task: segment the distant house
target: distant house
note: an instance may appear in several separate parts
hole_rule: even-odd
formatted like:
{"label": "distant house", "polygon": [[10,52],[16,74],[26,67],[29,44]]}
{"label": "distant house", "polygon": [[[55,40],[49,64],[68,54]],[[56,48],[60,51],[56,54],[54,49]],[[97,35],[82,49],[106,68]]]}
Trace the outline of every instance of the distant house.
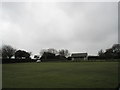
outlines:
{"label": "distant house", "polygon": [[88,54],[86,53],[73,53],[71,56],[72,60],[74,61],[76,59],[82,59],[87,60]]}

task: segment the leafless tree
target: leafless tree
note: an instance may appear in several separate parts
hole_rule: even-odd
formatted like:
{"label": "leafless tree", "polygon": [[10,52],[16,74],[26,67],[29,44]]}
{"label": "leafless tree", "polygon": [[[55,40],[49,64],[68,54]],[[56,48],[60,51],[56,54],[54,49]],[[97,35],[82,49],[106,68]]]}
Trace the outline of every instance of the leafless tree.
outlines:
{"label": "leafless tree", "polygon": [[16,48],[15,50],[12,46],[8,45],[3,45],[2,48],[2,58],[7,58],[11,59],[11,57],[15,54]]}
{"label": "leafless tree", "polygon": [[48,50],[47,48],[47,52],[55,54],[59,53],[58,52],[57,50],[53,48],[49,48]]}
{"label": "leafless tree", "polygon": [[68,50],[66,49],[63,49],[59,50],[59,55],[62,56],[68,57],[70,54]]}
{"label": "leafless tree", "polygon": [[99,51],[98,50],[98,55],[101,56],[103,56],[104,52],[102,49]]}
{"label": "leafless tree", "polygon": [[40,55],[43,55],[44,52],[49,52],[50,53],[57,54],[59,52],[57,50],[53,48],[48,48],[50,49],[43,49],[40,51]]}

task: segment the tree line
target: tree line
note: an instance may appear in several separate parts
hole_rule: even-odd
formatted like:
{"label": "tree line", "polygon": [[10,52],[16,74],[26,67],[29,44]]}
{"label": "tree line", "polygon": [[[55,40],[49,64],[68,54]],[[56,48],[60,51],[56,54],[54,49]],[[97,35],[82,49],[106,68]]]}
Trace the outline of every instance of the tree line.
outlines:
{"label": "tree line", "polygon": [[120,59],[120,44],[115,44],[110,48],[106,49],[105,51],[101,49],[98,53],[98,56],[103,59]]}
{"label": "tree line", "polygon": [[[0,54],[3,60],[3,62],[9,62],[11,59],[12,61],[11,62],[23,62],[21,61],[26,62],[24,61],[30,62],[28,61],[32,62],[36,60],[31,59],[31,57],[30,57],[32,53],[30,52],[28,52],[24,50],[18,50],[9,45],[3,45],[0,49],[0,53],[2,54]],[[41,59],[43,61],[53,61],[62,60],[65,59],[63,60],[67,59],[67,58],[70,54],[68,50],[66,49],[62,49],[58,51],[57,50],[53,48],[48,48],[50,49],[43,49],[40,51],[40,55],[34,55],[34,57],[37,61],[37,59]],[[12,57],[14,56],[14,61]]]}
{"label": "tree line", "polygon": [[[30,52],[28,52],[24,50],[18,50],[9,45],[3,45],[0,49],[0,56],[2,57],[3,61],[4,62],[9,59],[9,61],[12,60],[12,62],[23,62],[21,61],[26,62],[24,61],[28,62],[32,62],[36,60],[32,60],[30,56],[31,56],[32,53]],[[63,61],[67,60],[71,60],[70,53],[67,49],[65,49],[57,50],[53,48],[48,48],[50,49],[43,49],[39,51],[40,55],[34,55],[34,57],[37,61],[37,59],[41,59],[43,61],[56,61],[63,60]],[[88,56],[89,58],[93,57],[91,58],[98,59],[120,59],[120,44],[115,44],[110,48],[106,49],[105,51],[101,49],[102,50],[98,51],[98,56]],[[14,55],[14,61],[12,58]]]}
{"label": "tree line", "polygon": [[1,49],[0,50],[1,54],[2,52],[1,56],[2,54],[2,59],[11,59],[14,55],[15,59],[30,59],[30,57],[31,53],[23,50],[18,50],[9,45],[3,45]]}

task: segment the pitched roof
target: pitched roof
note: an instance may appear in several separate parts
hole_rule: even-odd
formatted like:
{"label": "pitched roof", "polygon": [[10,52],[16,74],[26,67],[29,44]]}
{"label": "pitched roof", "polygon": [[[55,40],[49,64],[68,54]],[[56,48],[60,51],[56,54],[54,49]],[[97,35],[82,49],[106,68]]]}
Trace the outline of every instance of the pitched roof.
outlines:
{"label": "pitched roof", "polygon": [[74,53],[70,56],[73,57],[86,57],[87,55],[87,53]]}

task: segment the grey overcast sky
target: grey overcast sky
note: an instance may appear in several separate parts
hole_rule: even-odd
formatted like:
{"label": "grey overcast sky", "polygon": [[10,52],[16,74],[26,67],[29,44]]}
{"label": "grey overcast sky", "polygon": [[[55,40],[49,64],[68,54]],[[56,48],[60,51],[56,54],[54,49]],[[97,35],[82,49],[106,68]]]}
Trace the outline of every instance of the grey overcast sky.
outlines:
{"label": "grey overcast sky", "polygon": [[41,49],[52,48],[54,48],[58,50],[61,49],[68,49],[71,53],[74,52],[86,52],[90,55],[97,55],[97,54],[100,49],[106,50],[104,49],[110,48],[113,44],[118,43],[118,3],[116,2],[48,2],[2,2],[1,5],[2,5],[1,10],[2,10],[0,20],[0,39],[3,41],[0,43],[11,45],[17,49],[22,49],[26,50],[35,54],[39,53]]}

